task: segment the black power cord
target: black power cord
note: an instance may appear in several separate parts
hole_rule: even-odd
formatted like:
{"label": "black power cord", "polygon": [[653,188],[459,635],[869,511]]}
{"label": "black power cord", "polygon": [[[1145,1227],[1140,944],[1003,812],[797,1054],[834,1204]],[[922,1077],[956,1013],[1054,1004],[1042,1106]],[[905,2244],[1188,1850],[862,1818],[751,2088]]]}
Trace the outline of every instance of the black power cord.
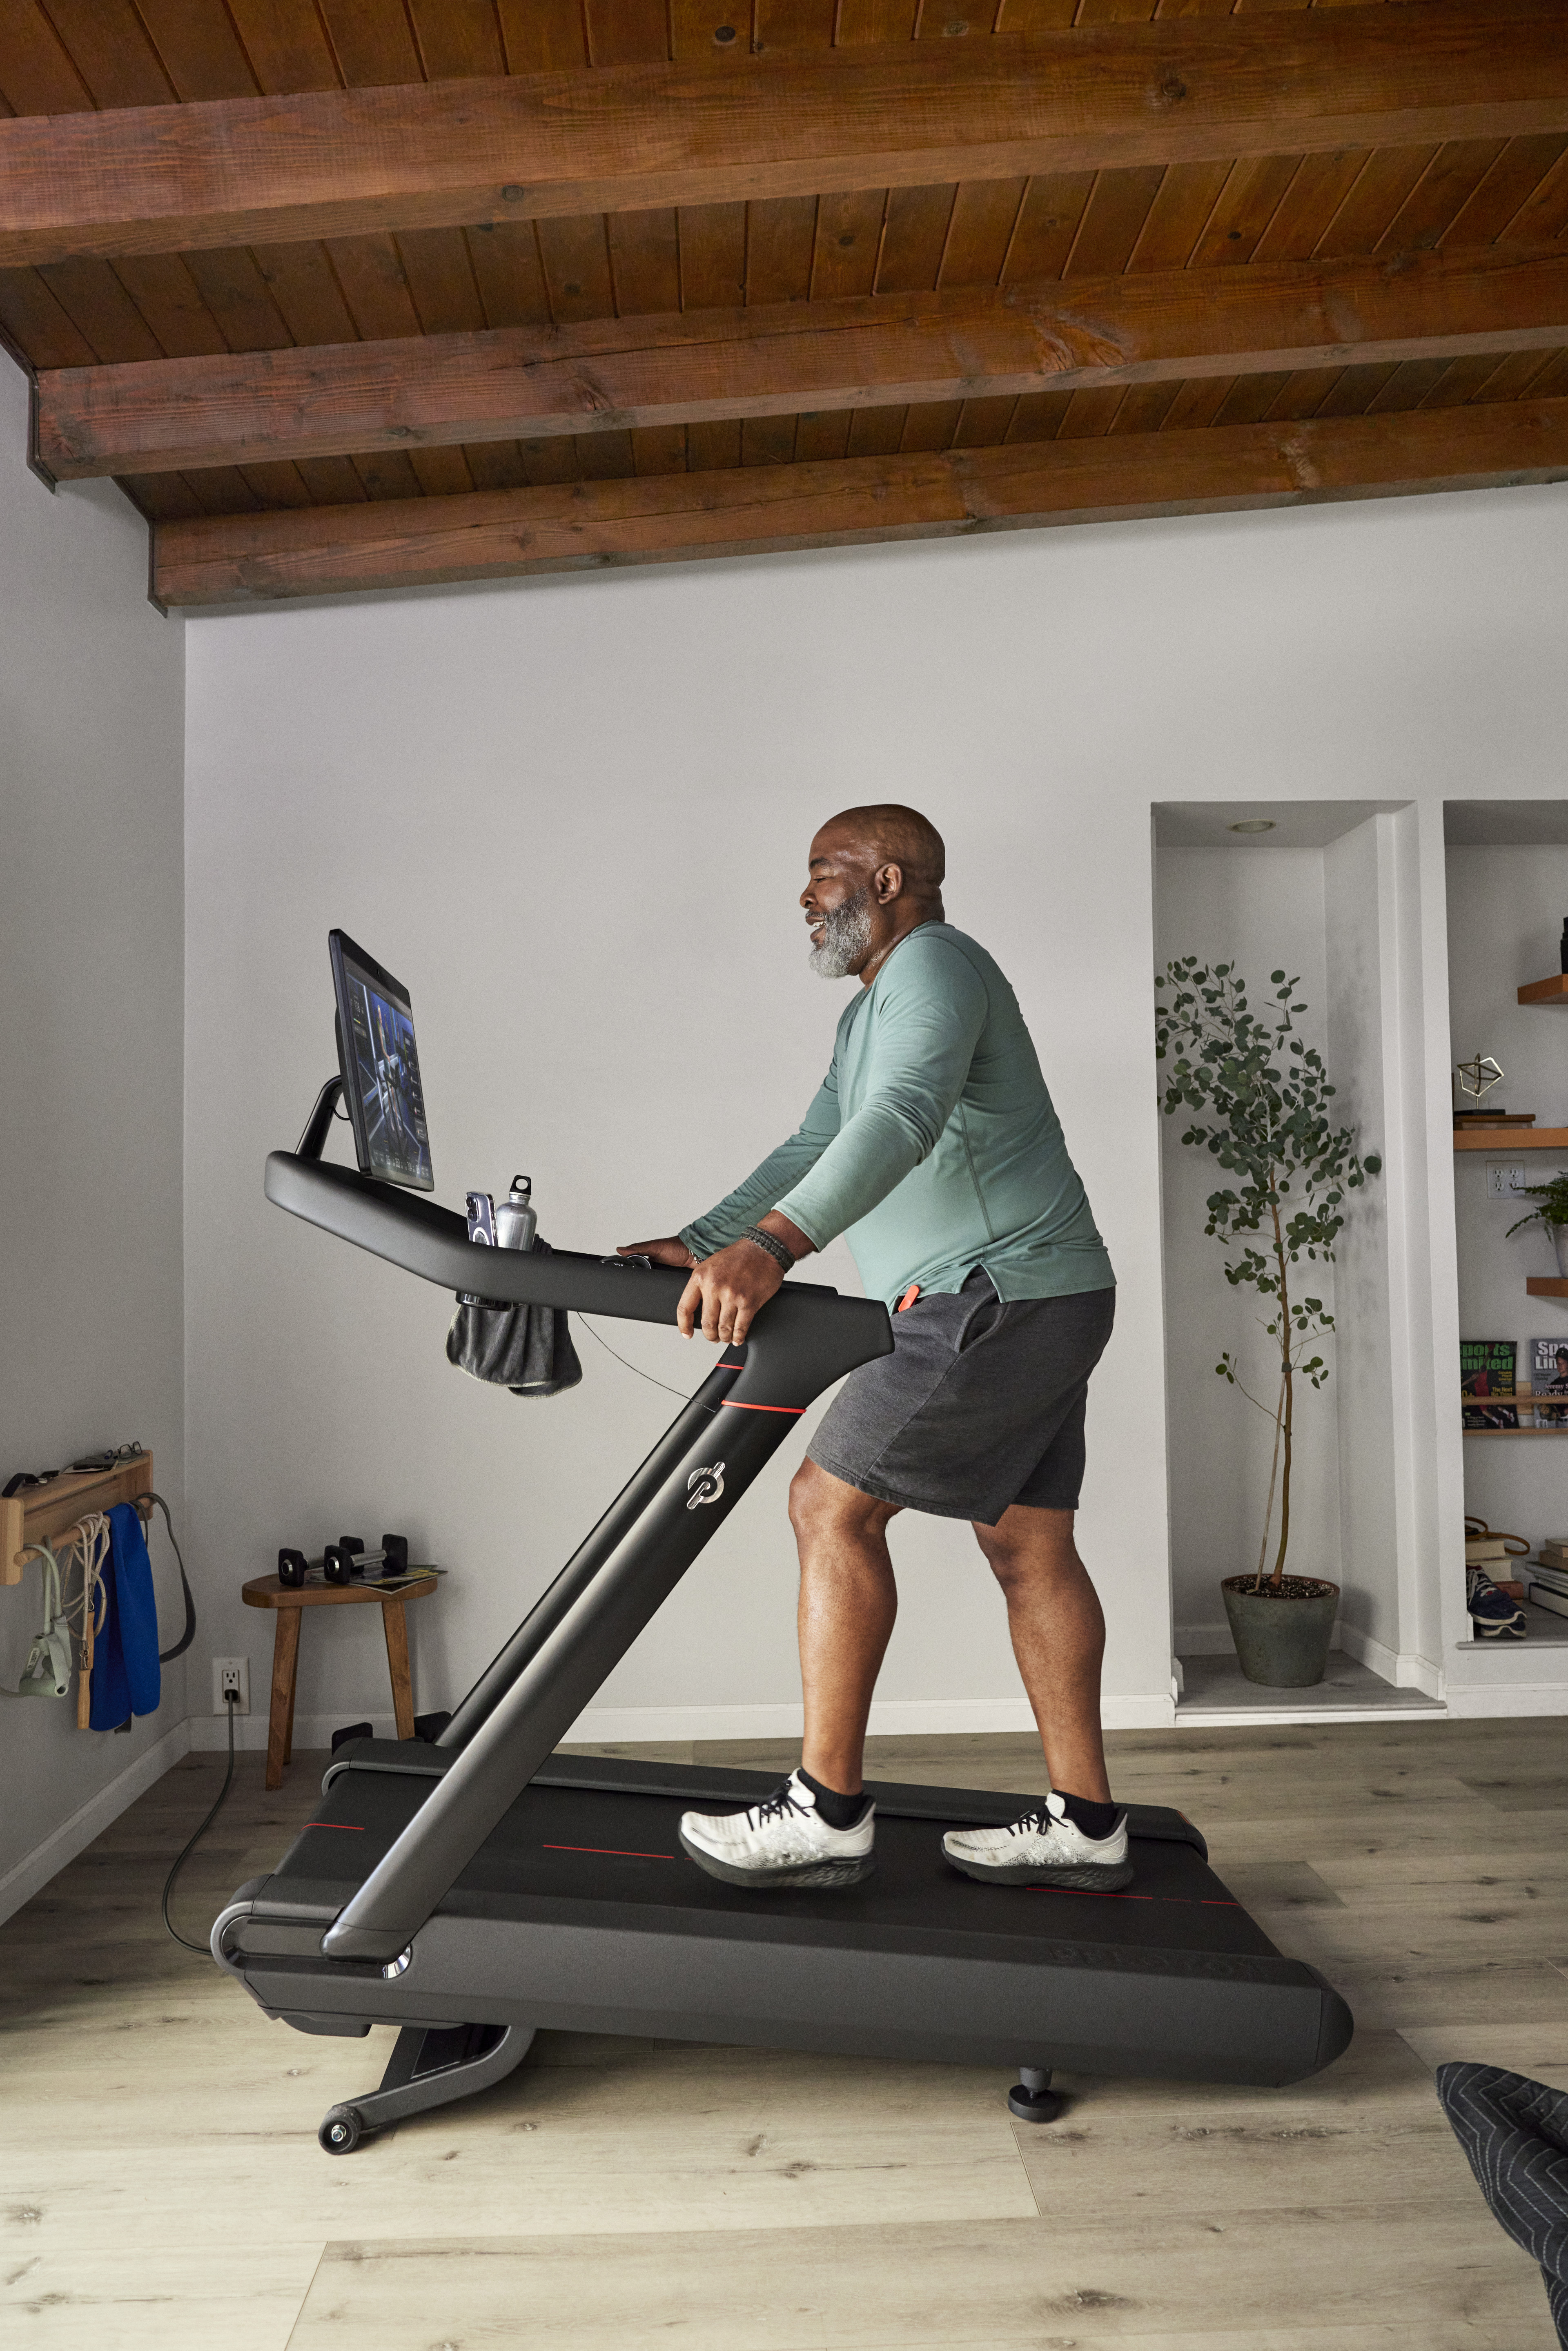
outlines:
{"label": "black power cord", "polygon": [[186,1860],[215,1818],[230,1791],[234,1773],[235,1753],[234,1727],[239,1695],[237,1691],[231,1689],[225,1693],[227,1717],[227,1766],[223,1785],[214,1803],[172,1865],[164,1884],[162,1899],[162,1922],[172,1938],[188,1950],[206,1955],[209,1944],[191,1942],[174,1928],[169,1917],[169,1904],[175,1882]]}

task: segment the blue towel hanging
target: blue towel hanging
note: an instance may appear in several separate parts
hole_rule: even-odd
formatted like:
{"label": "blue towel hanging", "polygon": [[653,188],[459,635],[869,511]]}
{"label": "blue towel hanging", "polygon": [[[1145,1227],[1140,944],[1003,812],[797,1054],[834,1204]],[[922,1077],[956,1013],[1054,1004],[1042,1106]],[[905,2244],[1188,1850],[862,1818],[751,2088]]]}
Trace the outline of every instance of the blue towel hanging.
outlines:
{"label": "blue towel hanging", "polygon": [[91,1683],[90,1729],[100,1731],[113,1731],[131,1716],[155,1712],[162,1694],[155,1604],[151,1565],[141,1519],[131,1504],[118,1504],[108,1513],[112,1550],[102,1572],[106,1595],[105,1621],[96,1641]]}

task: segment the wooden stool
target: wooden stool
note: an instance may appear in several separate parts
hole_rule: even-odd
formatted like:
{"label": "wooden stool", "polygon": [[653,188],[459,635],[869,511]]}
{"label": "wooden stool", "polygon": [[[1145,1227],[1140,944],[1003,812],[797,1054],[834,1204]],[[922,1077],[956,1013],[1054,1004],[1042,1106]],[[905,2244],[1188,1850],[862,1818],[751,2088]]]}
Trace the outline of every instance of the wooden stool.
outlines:
{"label": "wooden stool", "polygon": [[266,1785],[270,1791],[281,1787],[284,1764],[290,1761],[301,1613],[307,1607],[379,1603],[382,1611],[397,1736],[401,1740],[413,1738],[413,1708],[404,1603],[434,1592],[438,1579],[433,1574],[392,1594],[360,1581],[342,1586],[312,1583],[298,1588],[284,1586],[275,1573],[250,1580],[241,1589],[246,1605],[277,1611],[270,1707]]}

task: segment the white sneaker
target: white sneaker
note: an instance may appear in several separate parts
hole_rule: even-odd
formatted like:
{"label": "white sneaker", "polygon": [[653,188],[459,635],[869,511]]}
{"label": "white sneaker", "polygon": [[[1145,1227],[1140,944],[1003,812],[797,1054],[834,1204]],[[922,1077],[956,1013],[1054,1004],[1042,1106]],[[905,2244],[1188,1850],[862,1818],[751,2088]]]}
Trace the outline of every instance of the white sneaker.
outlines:
{"label": "white sneaker", "polygon": [[796,1771],[767,1801],[739,1813],[717,1815],[683,1814],[679,1838],[687,1855],[712,1876],[739,1886],[770,1887],[840,1887],[858,1883],[873,1871],[874,1806],[869,1805],[861,1820],[849,1830],[836,1830],[818,1814],[814,1792]]}
{"label": "white sneaker", "polygon": [[1129,1862],[1126,1814],[1119,1815],[1108,1837],[1092,1840],[1067,1818],[1061,1796],[1052,1792],[1040,1810],[1029,1812],[1009,1826],[949,1832],[942,1839],[944,1855],[956,1868],[979,1881],[1010,1885],[1051,1886],[1082,1891],[1111,1892],[1127,1885],[1135,1874]]}

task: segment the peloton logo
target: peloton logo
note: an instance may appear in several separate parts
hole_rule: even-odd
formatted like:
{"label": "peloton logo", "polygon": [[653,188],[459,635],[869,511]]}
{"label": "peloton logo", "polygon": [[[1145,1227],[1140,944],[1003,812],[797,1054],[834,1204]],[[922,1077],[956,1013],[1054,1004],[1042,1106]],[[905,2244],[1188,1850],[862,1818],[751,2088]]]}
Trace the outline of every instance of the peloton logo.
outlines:
{"label": "peloton logo", "polygon": [[711,1467],[700,1467],[692,1472],[688,1479],[689,1499],[686,1507],[691,1510],[716,1502],[724,1493],[724,1474],[726,1464],[722,1461]]}

